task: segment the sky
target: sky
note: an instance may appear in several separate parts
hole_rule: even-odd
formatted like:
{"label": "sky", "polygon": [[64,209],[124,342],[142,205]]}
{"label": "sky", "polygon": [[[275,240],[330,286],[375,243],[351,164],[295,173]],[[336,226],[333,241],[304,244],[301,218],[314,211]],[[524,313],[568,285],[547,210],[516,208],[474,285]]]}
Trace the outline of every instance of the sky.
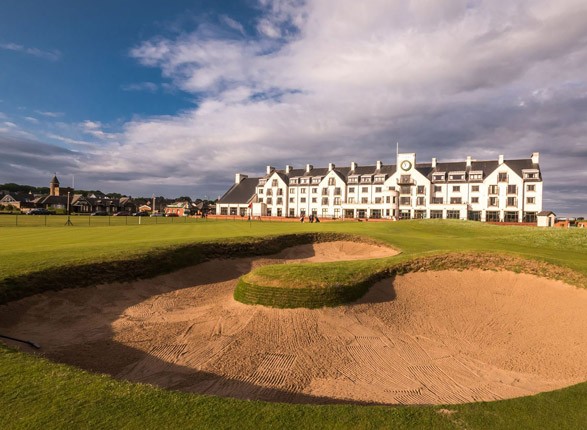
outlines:
{"label": "sky", "polygon": [[136,196],[165,195],[215,198],[226,192],[237,172],[260,177],[268,164],[282,169],[287,165],[348,166],[353,161],[360,165],[395,164],[396,141],[401,152],[416,152],[418,162],[463,160],[469,155],[478,160],[527,158],[539,151],[544,183],[544,208],[560,215],[587,215],[587,3],[583,0],[485,0],[367,0],[363,2],[334,0],[268,0],[214,1],[104,0],[96,2],[4,0],[0,8],[0,181],[46,186],[55,172],[64,186],[113,192]]}

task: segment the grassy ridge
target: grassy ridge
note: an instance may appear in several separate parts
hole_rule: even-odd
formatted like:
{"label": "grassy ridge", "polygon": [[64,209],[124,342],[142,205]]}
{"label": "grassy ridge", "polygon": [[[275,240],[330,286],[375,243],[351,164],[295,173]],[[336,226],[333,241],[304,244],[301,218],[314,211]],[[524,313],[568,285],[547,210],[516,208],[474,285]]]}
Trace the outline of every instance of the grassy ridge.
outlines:
{"label": "grassy ridge", "polygon": [[[441,413],[442,407],[388,407],[345,405],[311,406],[244,401],[166,391],[146,385],[127,383],[37,358],[0,346],[0,415],[3,428],[130,428],[292,428],[455,428],[459,429],[582,428],[587,420],[587,383],[540,395],[498,402],[445,406],[451,413]],[[364,235],[403,250],[398,260],[421,260],[448,253],[476,254],[491,252],[535,260],[539,266],[545,261],[562,268],[561,276],[566,276],[570,268],[582,276],[587,276],[587,232],[579,230],[542,230],[534,228],[492,226],[467,222],[430,220],[393,223],[252,223],[213,221],[184,225],[166,225],[89,228],[18,228],[0,229],[5,246],[0,251],[0,282],[31,276],[47,270],[74,272],[84,265],[115,263],[128,276],[123,260],[169,255],[183,247],[186,260],[182,264],[211,256],[214,245],[202,245],[203,257],[188,251],[192,245],[211,241],[230,244],[253,243],[272,235],[325,232]],[[168,267],[154,259],[157,270]],[[18,288],[29,288],[25,283]]]}

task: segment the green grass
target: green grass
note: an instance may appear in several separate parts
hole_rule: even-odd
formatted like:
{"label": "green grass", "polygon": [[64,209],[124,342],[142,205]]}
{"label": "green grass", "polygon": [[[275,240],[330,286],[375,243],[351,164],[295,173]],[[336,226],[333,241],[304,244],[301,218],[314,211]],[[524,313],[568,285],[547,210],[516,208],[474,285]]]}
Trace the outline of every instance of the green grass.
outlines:
{"label": "green grass", "polygon": [[[475,429],[498,428],[583,428],[587,420],[587,383],[540,395],[497,402],[445,406],[452,414],[439,413],[443,406],[425,407],[393,407],[342,405],[314,406],[264,403],[166,391],[147,385],[126,383],[0,347],[0,415],[3,428],[292,428],[464,428]],[[156,262],[149,274],[172,269],[173,264],[164,255],[181,256],[177,266],[213,256],[216,245],[207,242],[230,243],[234,254],[256,252],[254,244],[271,236],[298,233],[326,232],[363,235],[401,249],[403,254],[388,259],[337,264],[324,272],[324,265],[316,265],[321,273],[319,283],[348,278],[352,274],[403,261],[430,261],[439,266],[438,254],[459,253],[467,256],[491,253],[497,253],[538,262],[538,269],[558,265],[562,278],[569,275],[569,269],[579,274],[579,280],[587,275],[587,232],[578,229],[546,230],[533,228],[492,226],[475,223],[430,220],[393,223],[257,223],[199,220],[193,223],[89,228],[80,226],[47,228],[37,227],[0,228],[4,246],[0,250],[0,283],[7,285],[29,277],[37,279],[44,273],[74,272],[81,267],[110,264],[124,268],[123,260]],[[275,272],[275,276],[308,278],[313,266],[288,265]],[[26,284],[19,284],[20,296],[30,295]],[[192,255],[194,249],[203,254]]]}

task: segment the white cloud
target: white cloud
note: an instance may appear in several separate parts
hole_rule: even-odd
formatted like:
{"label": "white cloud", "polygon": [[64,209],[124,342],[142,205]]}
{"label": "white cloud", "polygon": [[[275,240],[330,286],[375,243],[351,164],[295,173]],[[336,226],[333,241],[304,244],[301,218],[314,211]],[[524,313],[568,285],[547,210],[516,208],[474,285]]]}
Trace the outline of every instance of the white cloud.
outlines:
{"label": "white cloud", "polygon": [[245,35],[245,31],[243,25],[237,21],[225,15],[220,16],[220,20],[230,28],[237,31],[238,32],[243,35]]}
{"label": "white cloud", "polygon": [[126,84],[121,86],[122,90],[127,91],[144,91],[153,93],[157,91],[158,89],[158,85],[152,82],[139,82],[141,83],[136,83]]}
{"label": "white cloud", "polygon": [[58,118],[64,116],[64,114],[63,112],[59,112],[45,111],[36,110],[35,112],[41,115],[52,118]]}
{"label": "white cloud", "polygon": [[31,47],[26,47],[22,45],[14,43],[0,43],[0,49],[18,52],[24,53],[29,55],[48,60],[55,61],[59,60],[63,54],[58,50],[42,50],[37,48]]}

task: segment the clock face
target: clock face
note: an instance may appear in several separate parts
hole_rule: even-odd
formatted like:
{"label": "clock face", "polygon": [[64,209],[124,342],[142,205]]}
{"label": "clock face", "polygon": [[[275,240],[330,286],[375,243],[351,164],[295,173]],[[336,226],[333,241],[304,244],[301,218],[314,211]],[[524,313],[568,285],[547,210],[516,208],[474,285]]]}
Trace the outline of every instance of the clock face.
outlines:
{"label": "clock face", "polygon": [[411,170],[410,169],[412,165],[410,161],[406,160],[401,163],[401,168],[405,171]]}

